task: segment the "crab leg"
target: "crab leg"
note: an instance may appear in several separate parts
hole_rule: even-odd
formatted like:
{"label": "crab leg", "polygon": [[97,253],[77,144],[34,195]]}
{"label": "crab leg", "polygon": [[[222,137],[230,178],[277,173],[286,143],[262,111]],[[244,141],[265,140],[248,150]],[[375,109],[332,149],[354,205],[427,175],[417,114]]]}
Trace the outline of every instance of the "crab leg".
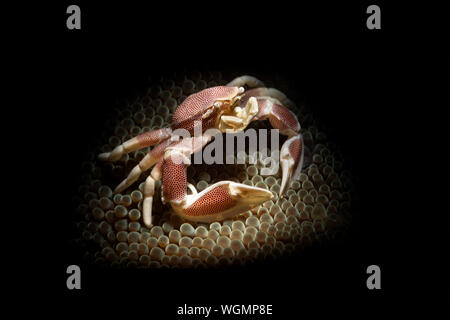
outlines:
{"label": "crab leg", "polygon": [[127,178],[122,181],[114,190],[115,193],[120,193],[131,185],[138,180],[139,176],[145,171],[149,169],[156,163],[162,159],[164,152],[167,147],[171,142],[170,139],[167,139],[155,147],[132,169]]}
{"label": "crab leg", "polygon": [[161,128],[163,129],[154,130],[144,133],[128,140],[123,143],[110,152],[103,153],[98,156],[99,159],[105,161],[116,161],[120,159],[123,155],[146,147],[155,145],[167,139],[171,136],[171,128]]}
{"label": "crab leg", "polygon": [[[208,222],[226,219],[238,214],[246,211],[264,202],[273,198],[272,193],[265,189],[245,185],[229,181],[222,181],[212,185],[198,193],[193,186],[188,186],[187,179],[186,168],[190,164],[188,156],[204,146],[212,138],[203,136],[198,138],[192,138],[184,139],[179,145],[167,148],[166,154],[164,156],[162,166],[162,190],[163,202],[169,202],[176,213],[185,218],[191,221],[197,221]],[[197,142],[197,146],[193,146],[189,151],[189,143],[194,143]],[[192,190],[192,194],[187,195],[187,187]]]}
{"label": "crab leg", "polygon": [[280,130],[280,133],[289,137],[282,146],[280,154],[280,158],[282,170],[282,181],[280,191],[280,196],[282,196],[290,181],[297,179],[301,171],[304,155],[304,145],[302,136],[299,132],[301,128],[296,115],[287,108],[280,104],[277,99],[264,97],[264,98],[259,97],[257,99],[259,111],[255,118],[257,120],[269,119],[270,122],[273,128]]}
{"label": "crab leg", "polygon": [[238,77],[233,80],[226,85],[228,86],[233,87],[241,87],[245,85],[249,86],[250,87],[260,87],[264,86],[264,83],[258,79],[254,77],[248,75],[245,75]]}
{"label": "crab leg", "polygon": [[281,149],[280,156],[280,160],[282,171],[282,180],[280,190],[280,196],[282,196],[286,188],[289,184],[289,182],[298,179],[302,168],[304,156],[304,146],[302,136],[303,135],[299,134],[290,138],[286,140]]}
{"label": "crab leg", "polygon": [[227,84],[227,86],[238,86],[240,87],[246,85],[249,87],[254,88],[252,89],[246,90],[244,96],[242,97],[241,104],[245,105],[250,97],[269,97],[274,98],[281,102],[282,105],[289,107],[292,107],[296,105],[292,101],[288,99],[286,95],[277,89],[273,88],[268,88],[264,87],[264,83],[260,80],[254,77],[248,75],[244,75],[236,78]]}
{"label": "crab leg", "polygon": [[241,103],[245,104],[247,100],[251,97],[256,97],[260,99],[265,98],[272,98],[272,100],[276,101],[280,104],[287,107],[291,108],[296,105],[289,99],[287,97],[285,94],[277,89],[273,88],[259,87],[260,88],[255,88],[247,90],[241,100]]}
{"label": "crab leg", "polygon": [[160,180],[162,176],[162,171],[161,171],[163,160],[162,162],[162,158],[154,167],[151,172],[151,173],[147,178],[144,185],[143,194],[144,198],[143,199],[143,205],[142,209],[143,215],[143,220],[144,224],[148,227],[152,227],[152,209],[153,199],[155,187],[156,182]]}

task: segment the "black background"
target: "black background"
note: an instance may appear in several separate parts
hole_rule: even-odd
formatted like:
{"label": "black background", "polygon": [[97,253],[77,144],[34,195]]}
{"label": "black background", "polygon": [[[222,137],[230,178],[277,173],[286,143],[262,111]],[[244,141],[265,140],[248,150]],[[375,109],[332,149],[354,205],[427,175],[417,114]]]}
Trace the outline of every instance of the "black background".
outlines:
{"label": "black background", "polygon": [[[77,315],[108,312],[153,318],[174,318],[179,305],[272,304],[276,318],[299,317],[310,311],[314,315],[370,315],[376,313],[413,311],[434,302],[434,296],[448,301],[446,266],[443,261],[449,250],[441,248],[448,231],[448,97],[446,103],[434,101],[443,87],[448,94],[448,58],[445,54],[445,37],[440,19],[433,17],[442,9],[410,4],[397,6],[379,3],[382,13],[382,30],[367,30],[366,25],[368,3],[353,4],[319,3],[315,5],[294,5],[280,0],[275,3],[207,2],[183,3],[167,2],[143,5],[100,3],[95,6],[85,0],[46,6],[45,19],[36,37],[29,42],[38,70],[34,86],[42,85],[46,100],[39,106],[31,105],[28,112],[29,120],[37,128],[24,133],[30,139],[36,134],[45,144],[31,144],[29,153],[41,155],[35,161],[33,176],[40,183],[35,193],[38,203],[30,215],[39,220],[32,230],[48,236],[41,243],[31,242],[38,283],[34,301],[38,301],[44,290],[48,295],[39,310],[59,306]],[[359,199],[354,210],[354,222],[347,239],[341,243],[313,249],[300,256],[273,263],[232,270],[172,271],[116,271],[82,268],[82,291],[68,291],[65,285],[67,265],[81,263],[81,258],[68,246],[71,198],[78,176],[78,168],[87,145],[100,130],[104,113],[119,99],[132,99],[145,90],[149,76],[184,70],[220,70],[267,76],[276,73],[287,79],[324,125],[331,139],[338,143],[352,163],[352,171],[358,178]],[[66,30],[67,5],[80,4],[82,15],[82,30]],[[367,290],[366,285],[366,267],[372,264],[380,265],[382,290]]]}

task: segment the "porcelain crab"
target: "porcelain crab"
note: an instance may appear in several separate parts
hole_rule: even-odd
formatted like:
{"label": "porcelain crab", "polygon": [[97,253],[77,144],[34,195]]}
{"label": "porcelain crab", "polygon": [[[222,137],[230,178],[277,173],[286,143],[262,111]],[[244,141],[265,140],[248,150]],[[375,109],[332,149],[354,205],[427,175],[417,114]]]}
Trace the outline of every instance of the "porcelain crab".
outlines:
{"label": "porcelain crab", "polygon": [[[214,137],[208,129],[214,128],[224,132],[236,132],[244,130],[251,121],[269,119],[271,126],[288,137],[282,146],[280,153],[280,162],[282,170],[281,196],[290,182],[299,176],[302,166],[304,151],[304,145],[300,129],[300,124],[295,114],[286,107],[290,102],[284,94],[277,89],[264,87],[263,83],[255,77],[245,75],[235,79],[225,86],[211,87],[190,95],[178,106],[173,115],[171,127],[149,131],[124,142],[111,151],[99,155],[99,160],[110,161],[118,161],[124,154],[150,146],[155,146],[131,171],[128,176],[115,188],[115,193],[120,193],[134,183],[143,172],[153,168],[144,185],[142,210],[144,224],[148,227],[152,226],[152,205],[156,182],[162,179],[162,203],[170,203],[175,212],[186,220],[204,222],[220,221],[242,213],[274,197],[269,190],[229,181],[218,182],[199,192],[187,180],[187,168],[190,164],[190,156],[204,147]],[[191,135],[181,138],[173,133],[178,129],[184,129]],[[245,90],[244,86],[252,89]],[[196,134],[200,129],[200,135]],[[191,194],[187,193],[190,188]]]}

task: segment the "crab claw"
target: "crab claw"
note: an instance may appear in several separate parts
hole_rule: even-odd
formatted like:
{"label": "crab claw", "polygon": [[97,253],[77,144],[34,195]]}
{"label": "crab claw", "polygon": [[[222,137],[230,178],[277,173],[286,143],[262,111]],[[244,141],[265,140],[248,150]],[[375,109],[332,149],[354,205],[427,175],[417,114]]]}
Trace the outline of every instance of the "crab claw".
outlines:
{"label": "crab claw", "polygon": [[291,181],[298,179],[300,172],[301,172],[304,155],[304,146],[302,136],[303,135],[299,134],[290,138],[286,140],[281,149],[280,155],[280,159],[282,171],[282,180],[280,190],[280,196],[283,195],[286,188]]}
{"label": "crab claw", "polygon": [[273,194],[268,190],[262,188],[254,187],[230,181],[222,181],[212,185],[199,193],[186,196],[186,201],[179,205],[172,203],[172,206],[180,216],[191,221],[204,222],[208,222],[219,221],[227,219],[251,209],[260,204],[273,198]]}

